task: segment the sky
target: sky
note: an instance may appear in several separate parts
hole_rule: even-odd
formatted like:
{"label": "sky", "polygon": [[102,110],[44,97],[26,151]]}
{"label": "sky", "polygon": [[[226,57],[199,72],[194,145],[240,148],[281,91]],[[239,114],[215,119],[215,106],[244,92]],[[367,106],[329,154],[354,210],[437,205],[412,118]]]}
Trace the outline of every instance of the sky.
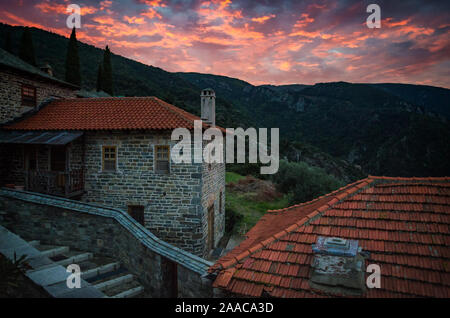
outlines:
{"label": "sky", "polygon": [[[266,84],[308,84],[337,81],[368,83],[385,82],[423,84],[450,88],[450,1],[393,1],[314,0],[308,1],[268,0],[264,1],[238,0],[110,0],[96,1],[0,0],[0,21],[8,24],[34,26],[69,37],[71,31],[66,25],[68,4],[72,3],[81,6],[81,27],[76,31],[79,40],[98,47],[110,46],[111,52],[173,72],[196,72],[217,74],[242,79],[255,85]],[[381,28],[368,28],[365,21],[371,13],[365,10],[370,3],[377,3],[381,10]]]}

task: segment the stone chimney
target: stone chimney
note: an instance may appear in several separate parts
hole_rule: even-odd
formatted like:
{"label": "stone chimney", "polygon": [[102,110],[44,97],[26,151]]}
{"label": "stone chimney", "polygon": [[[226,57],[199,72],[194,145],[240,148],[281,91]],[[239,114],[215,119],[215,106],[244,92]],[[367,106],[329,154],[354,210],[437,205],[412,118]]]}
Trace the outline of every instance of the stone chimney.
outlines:
{"label": "stone chimney", "polygon": [[367,252],[363,252],[357,241],[334,237],[323,237],[319,236],[316,243],[312,247],[314,256],[309,284],[314,289],[321,290],[331,294],[346,295],[362,295],[365,291],[365,281],[364,277],[365,271],[364,267],[365,263],[365,257],[367,257]]}
{"label": "stone chimney", "polygon": [[53,76],[53,74],[52,67],[47,63],[40,67],[40,69],[41,71],[48,74],[48,75]]}
{"label": "stone chimney", "polygon": [[204,122],[209,124],[213,126],[215,126],[215,93],[213,89],[207,88],[208,89],[203,89],[201,93],[201,118]]}

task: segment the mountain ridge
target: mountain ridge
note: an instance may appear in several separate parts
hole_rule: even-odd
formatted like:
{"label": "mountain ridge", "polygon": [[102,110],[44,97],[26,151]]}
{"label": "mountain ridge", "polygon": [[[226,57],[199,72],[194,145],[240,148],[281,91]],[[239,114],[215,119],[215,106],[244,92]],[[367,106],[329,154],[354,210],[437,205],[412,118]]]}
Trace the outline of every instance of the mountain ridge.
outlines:
{"label": "mountain ridge", "polygon": [[[319,83],[312,85],[295,84],[283,85],[254,85],[242,80],[225,76],[192,72],[171,72],[117,55],[112,53],[112,60],[115,91],[122,96],[156,96],[199,116],[199,91],[206,87],[214,88],[217,96],[217,123],[225,127],[280,127],[281,142],[287,142],[280,155],[294,161],[308,161],[338,175],[346,181],[350,181],[365,173],[384,175],[415,176],[435,176],[450,175],[448,159],[450,155],[450,130],[448,122],[450,115],[450,89],[410,84],[380,83],[373,84],[338,82]],[[56,77],[64,79],[64,64],[68,38],[41,29],[31,28],[36,50],[36,58],[39,64],[50,61]],[[104,51],[79,41],[79,50],[83,89],[94,89],[98,64]],[[22,28],[0,24],[0,35],[4,40],[6,32],[10,32],[13,47],[17,47]],[[338,167],[341,171],[337,173],[332,167]],[[314,157],[315,152],[322,161]]]}

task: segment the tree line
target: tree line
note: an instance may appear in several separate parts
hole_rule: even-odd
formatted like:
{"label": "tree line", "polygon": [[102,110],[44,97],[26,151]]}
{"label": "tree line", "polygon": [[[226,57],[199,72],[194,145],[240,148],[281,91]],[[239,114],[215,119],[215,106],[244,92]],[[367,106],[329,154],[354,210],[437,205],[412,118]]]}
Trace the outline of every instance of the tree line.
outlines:
{"label": "tree line", "polygon": [[[82,76],[80,66],[80,60],[78,50],[78,42],[76,36],[76,29],[73,27],[69,40],[67,48],[65,68],[65,81],[80,87],[82,82]],[[113,82],[113,75],[111,61],[111,53],[107,44],[103,54],[103,59],[99,61],[96,86],[96,90],[105,92],[112,96],[114,95]],[[24,61],[36,67],[37,66],[32,36],[29,26],[24,28],[19,44],[18,57]],[[10,53],[14,54],[10,33],[6,34],[4,49]]]}

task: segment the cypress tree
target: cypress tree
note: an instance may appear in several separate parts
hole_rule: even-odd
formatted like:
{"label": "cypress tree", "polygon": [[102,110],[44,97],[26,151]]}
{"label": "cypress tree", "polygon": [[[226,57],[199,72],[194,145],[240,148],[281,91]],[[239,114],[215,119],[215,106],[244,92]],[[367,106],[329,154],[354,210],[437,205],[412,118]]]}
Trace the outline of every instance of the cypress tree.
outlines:
{"label": "cypress tree", "polygon": [[65,80],[68,82],[78,86],[82,86],[81,85],[80,62],[78,52],[78,45],[76,37],[76,31],[74,26],[71,34],[68,45],[65,69]]}
{"label": "cypress tree", "polygon": [[98,68],[97,79],[97,84],[96,89],[97,91],[101,91],[103,90],[102,83],[103,79],[102,64],[100,63]]}
{"label": "cypress tree", "polygon": [[103,60],[103,64],[102,73],[103,77],[102,82],[102,90],[111,95],[112,97],[113,93],[113,85],[112,76],[111,57],[111,53],[108,46],[106,46],[104,53]]}
{"label": "cypress tree", "polygon": [[22,60],[32,65],[37,66],[34,52],[34,48],[30,29],[27,27],[25,27],[22,36],[20,45],[19,56]]}

